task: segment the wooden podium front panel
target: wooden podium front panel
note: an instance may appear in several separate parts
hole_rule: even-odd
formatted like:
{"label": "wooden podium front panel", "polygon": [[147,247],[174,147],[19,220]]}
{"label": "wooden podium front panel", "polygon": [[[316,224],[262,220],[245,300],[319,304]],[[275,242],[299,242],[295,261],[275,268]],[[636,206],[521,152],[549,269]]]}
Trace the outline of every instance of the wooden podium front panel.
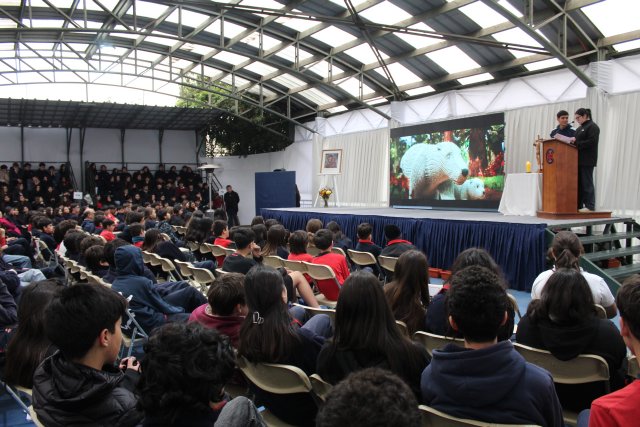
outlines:
{"label": "wooden podium front panel", "polygon": [[573,213],[577,212],[578,183],[577,166],[577,149],[573,146],[557,140],[545,140],[543,143],[543,151],[542,155],[543,167],[543,211],[557,213]]}

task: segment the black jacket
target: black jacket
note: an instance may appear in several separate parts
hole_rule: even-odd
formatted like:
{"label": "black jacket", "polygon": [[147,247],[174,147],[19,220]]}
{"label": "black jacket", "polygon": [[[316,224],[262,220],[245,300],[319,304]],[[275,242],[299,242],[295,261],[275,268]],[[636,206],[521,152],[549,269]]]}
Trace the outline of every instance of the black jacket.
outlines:
{"label": "black jacket", "polygon": [[96,426],[136,426],[141,420],[143,415],[136,410],[137,399],[133,392],[138,373],[131,370],[124,373],[114,368],[98,371],[89,367],[67,361],[60,351],[42,362],[34,374],[33,397],[33,407],[41,423],[48,427],[89,425]]}
{"label": "black jacket", "polygon": [[578,162],[579,166],[597,166],[598,150],[598,146],[600,129],[593,121],[589,120],[582,124],[576,131],[575,136],[576,140],[575,142],[578,149]]}
{"label": "black jacket", "polygon": [[234,192],[236,191],[232,191],[230,192],[226,192],[223,197],[227,212],[228,211],[238,211],[238,207],[240,199],[238,193]]}

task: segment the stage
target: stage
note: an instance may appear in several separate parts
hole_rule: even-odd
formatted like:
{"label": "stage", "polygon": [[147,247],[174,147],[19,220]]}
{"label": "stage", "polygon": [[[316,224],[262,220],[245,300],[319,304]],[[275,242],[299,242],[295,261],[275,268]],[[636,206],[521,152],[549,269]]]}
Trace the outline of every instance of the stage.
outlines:
{"label": "stage", "polygon": [[359,223],[368,222],[374,227],[373,241],[380,246],[384,246],[385,241],[383,233],[384,225],[392,223],[399,226],[405,238],[427,254],[430,266],[448,270],[456,256],[463,250],[470,247],[481,247],[488,250],[501,267],[511,288],[523,291],[529,291],[536,276],[545,269],[545,257],[546,251],[545,228],[550,227],[573,227],[592,224],[593,220],[588,219],[552,220],[529,216],[518,216],[504,215],[498,212],[466,211],[422,209],[368,208],[329,208],[282,208],[261,209],[261,214],[265,219],[274,218],[290,230],[305,229],[308,220],[314,218],[322,220],[325,225],[331,221],[336,221],[348,237],[357,242],[356,230]]}

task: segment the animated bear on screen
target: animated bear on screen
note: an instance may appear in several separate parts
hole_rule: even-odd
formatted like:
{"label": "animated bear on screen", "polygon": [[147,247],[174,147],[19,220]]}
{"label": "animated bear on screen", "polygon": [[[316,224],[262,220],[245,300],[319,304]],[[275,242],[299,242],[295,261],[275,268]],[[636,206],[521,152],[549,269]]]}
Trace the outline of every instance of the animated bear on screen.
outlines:
{"label": "animated bear on screen", "polygon": [[484,183],[481,179],[477,178],[470,178],[465,181],[462,185],[454,185],[454,194],[456,200],[477,200],[485,198],[485,187]]}
{"label": "animated bear on screen", "polygon": [[404,174],[409,180],[409,193],[411,198],[416,199],[428,198],[433,199],[453,200],[455,196],[452,184],[463,184],[468,174],[468,166],[463,158],[459,147],[451,142],[441,142],[437,144],[430,144],[420,143],[412,145],[405,153],[400,161],[400,165]]}

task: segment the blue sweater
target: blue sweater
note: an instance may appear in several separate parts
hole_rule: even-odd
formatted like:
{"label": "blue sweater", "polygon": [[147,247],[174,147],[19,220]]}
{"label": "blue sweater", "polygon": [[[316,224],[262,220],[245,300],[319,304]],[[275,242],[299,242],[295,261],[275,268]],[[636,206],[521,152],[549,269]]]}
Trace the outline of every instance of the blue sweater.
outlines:
{"label": "blue sweater", "polygon": [[449,343],[443,350],[434,350],[431,364],[422,372],[421,383],[422,399],[425,404],[453,416],[495,423],[514,424],[531,424],[554,427],[564,426],[561,406],[555,391],[552,378],[548,372],[525,361],[523,357],[515,351],[510,341],[504,341],[483,349],[470,350]]}

